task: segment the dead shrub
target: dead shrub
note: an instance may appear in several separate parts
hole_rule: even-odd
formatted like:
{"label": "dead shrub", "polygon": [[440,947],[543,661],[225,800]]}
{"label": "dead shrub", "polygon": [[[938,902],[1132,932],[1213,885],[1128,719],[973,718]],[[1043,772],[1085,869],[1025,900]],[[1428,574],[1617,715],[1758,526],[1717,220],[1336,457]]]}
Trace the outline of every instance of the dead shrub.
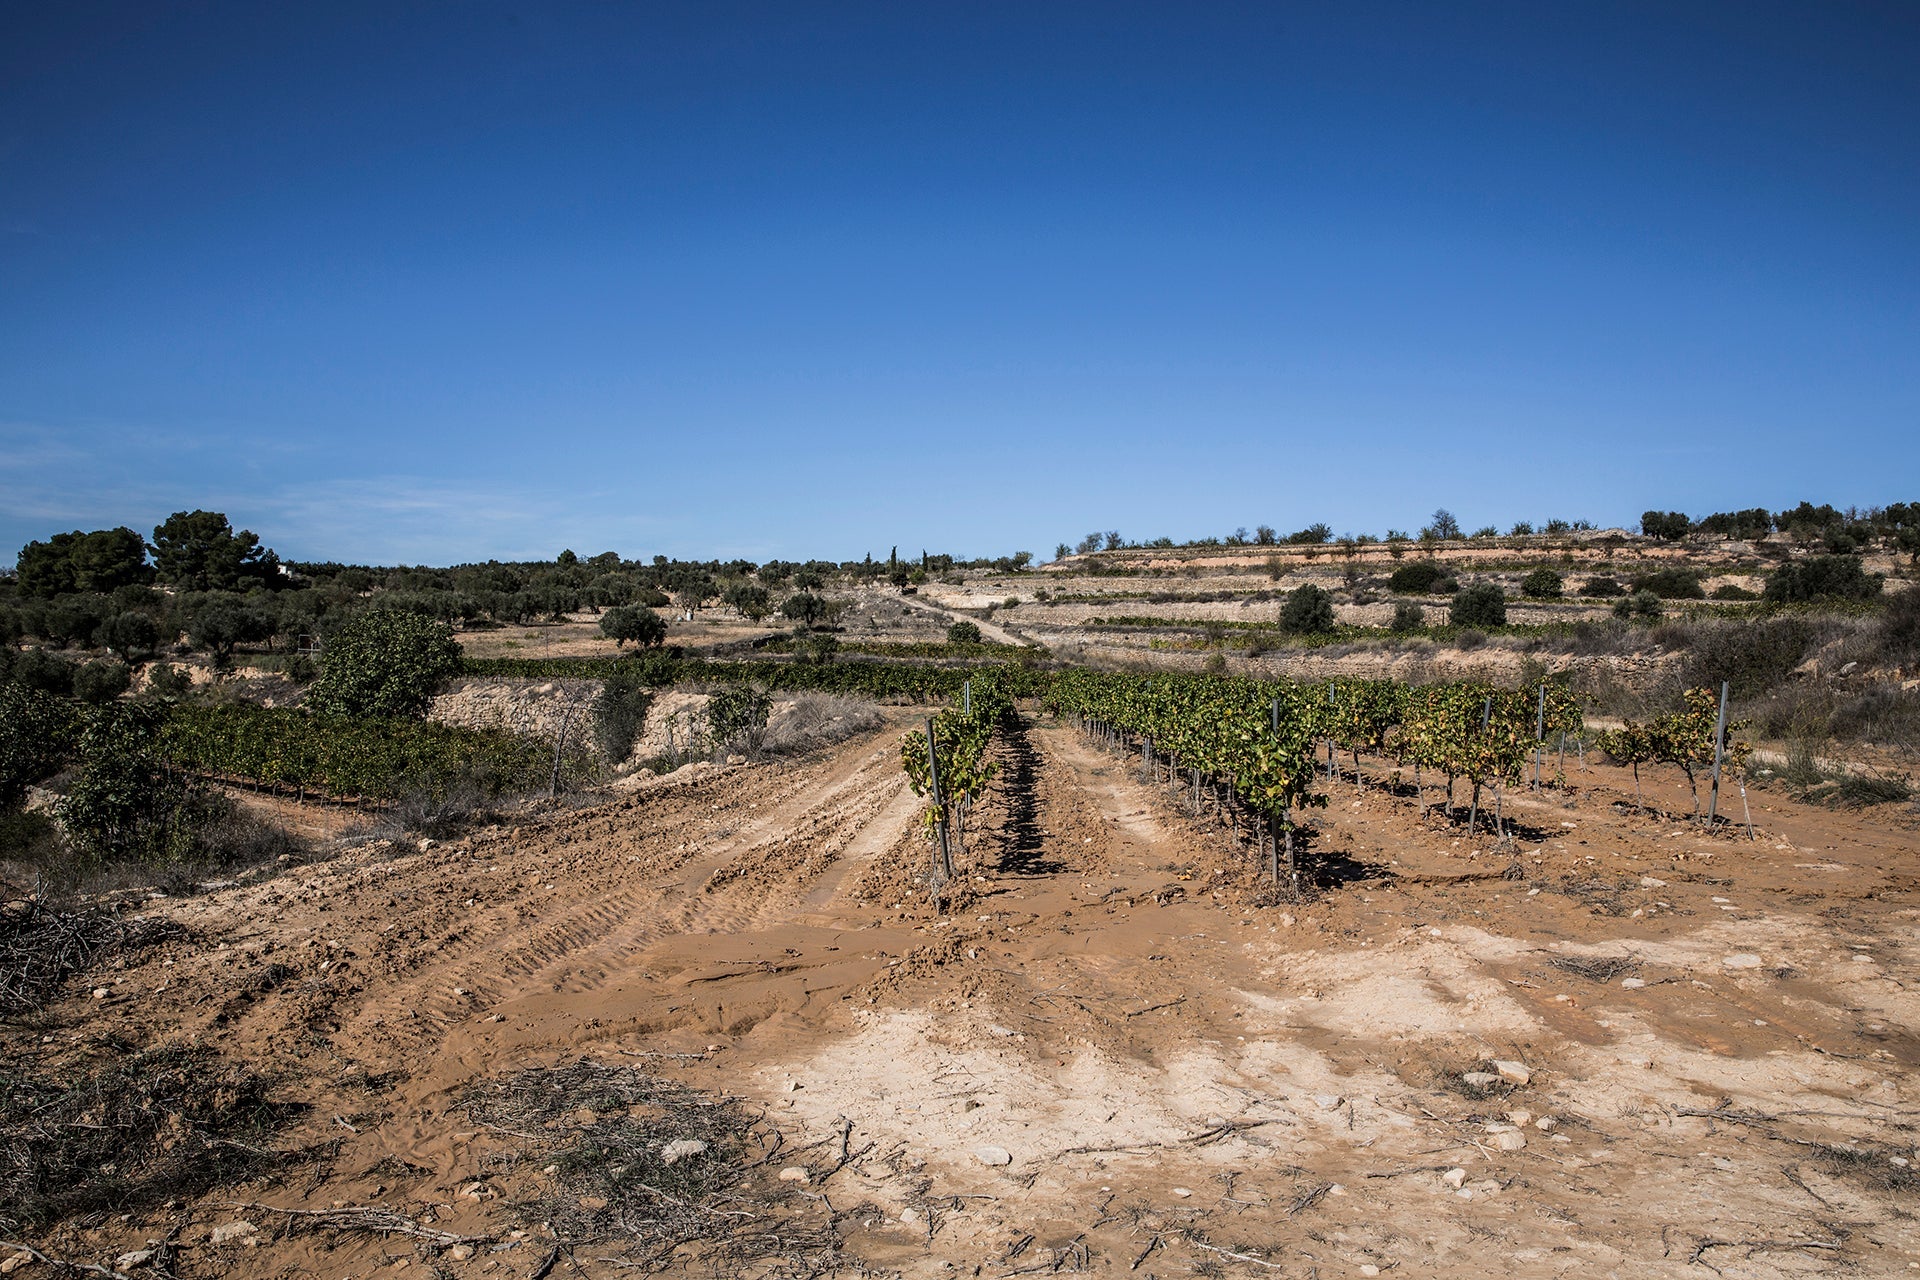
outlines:
{"label": "dead shrub", "polygon": [[796,697],[791,708],[771,721],[761,736],[759,747],[760,753],[767,756],[795,755],[843,741],[878,728],[884,723],[884,717],[876,705],[857,698],[836,694],[804,693]]}
{"label": "dead shrub", "polygon": [[778,1130],[736,1098],[714,1097],[628,1067],[609,1067],[584,1058],[570,1065],[530,1069],[472,1087],[460,1103],[475,1121],[517,1138],[523,1144],[495,1161],[540,1160],[554,1171],[541,1198],[515,1206],[529,1224],[549,1224],[561,1242],[619,1241],[651,1268],[695,1261],[719,1269],[784,1258],[816,1264],[831,1257],[836,1247],[830,1222],[776,1178],[769,1165],[784,1143]]}
{"label": "dead shrub", "polygon": [[1920,665],[1920,586],[1910,588],[1890,597],[1881,614],[1875,629],[1877,656],[1887,663],[1910,671]]}
{"label": "dead shrub", "polygon": [[1920,1189],[1920,1172],[1910,1164],[1894,1164],[1895,1156],[1904,1160],[1912,1154],[1909,1148],[1878,1144],[1846,1145],[1814,1142],[1811,1146],[1814,1158],[1832,1175],[1884,1192],[1912,1192]]}
{"label": "dead shrub", "polygon": [[1837,624],[1804,617],[1784,617],[1749,621],[1668,623],[1655,630],[1655,637],[1667,636],[1663,643],[1688,650],[1683,677],[1689,687],[1717,688],[1722,681],[1730,682],[1733,697],[1755,697],[1785,682],[1812,651],[1835,637]]}
{"label": "dead shrub", "polygon": [[1852,689],[1822,683],[1794,682],[1740,708],[1740,715],[1751,721],[1754,732],[1763,737],[1876,743],[1912,751],[1920,747],[1920,693],[1891,684],[1874,684]]}
{"label": "dead shrub", "polygon": [[34,1228],[77,1214],[106,1209],[125,1211],[198,1192],[254,1171],[281,1158],[257,1145],[289,1118],[292,1108],[269,1101],[263,1079],[201,1047],[170,1047],[127,1055],[68,1079],[18,1074],[12,1065],[0,1066],[0,1224]]}
{"label": "dead shrub", "polygon": [[1549,958],[1548,963],[1554,968],[1603,984],[1610,982],[1616,977],[1634,972],[1639,966],[1638,961],[1630,956],[1581,956],[1563,955]]}
{"label": "dead shrub", "polygon": [[125,918],[101,908],[62,912],[34,898],[0,907],[0,1017],[14,1017],[37,1010],[54,997],[68,976],[86,969],[110,954],[189,936],[186,928],[172,921],[139,917]]}
{"label": "dead shrub", "polygon": [[393,839],[411,833],[445,840],[471,828],[499,821],[503,815],[503,804],[509,804],[508,798],[492,791],[483,783],[466,778],[442,788],[417,790],[403,797],[384,813],[385,821],[378,825],[376,833]]}

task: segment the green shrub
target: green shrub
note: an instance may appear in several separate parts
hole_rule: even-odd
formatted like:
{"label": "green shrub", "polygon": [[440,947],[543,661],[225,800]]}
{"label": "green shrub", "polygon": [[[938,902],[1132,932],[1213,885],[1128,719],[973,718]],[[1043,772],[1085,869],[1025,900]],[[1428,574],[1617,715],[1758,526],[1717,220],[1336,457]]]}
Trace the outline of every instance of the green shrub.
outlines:
{"label": "green shrub", "polygon": [[55,696],[66,697],[72,695],[79,664],[60,657],[44,649],[36,648],[17,650],[0,647],[0,679]]}
{"label": "green shrub", "polygon": [[1396,603],[1393,619],[1390,625],[1392,631],[1403,634],[1420,629],[1425,623],[1425,611],[1423,605],[1410,601],[1401,601]]}
{"label": "green shrub", "polygon": [[307,694],[306,705],[322,715],[350,718],[374,717],[400,719],[422,718],[440,686],[461,671],[461,652],[448,625],[409,613],[375,610],[354,616],[329,640],[323,656],[321,673]]}
{"label": "green shrub", "polygon": [[1496,582],[1480,582],[1463,587],[1455,594],[1450,609],[1450,622],[1457,627],[1493,627],[1504,626],[1506,622],[1506,603],[1504,593]]}
{"label": "green shrub", "polygon": [[166,720],[159,749],[171,766],[274,786],[302,788],[344,798],[399,800],[419,795],[444,796],[460,790],[489,796],[547,786],[553,755],[552,742],[495,730],[472,730],[420,720],[343,719],[314,716],[295,708],[268,708],[240,702],[217,704],[182,702],[165,708]]}
{"label": "green shrub", "polygon": [[55,773],[73,746],[78,726],[70,703],[53,694],[12,681],[0,682],[0,812],[12,811],[23,802],[27,789]]}
{"label": "green shrub", "polygon": [[605,680],[592,708],[592,728],[596,746],[603,759],[616,764],[626,760],[643,728],[653,694],[639,665],[622,662]]}
{"label": "green shrub", "polygon": [[193,646],[223,659],[229,656],[237,645],[267,640],[273,633],[272,622],[264,613],[243,603],[240,597],[224,593],[214,593],[201,598],[186,627],[189,641]]}
{"label": "green shrub", "polygon": [[1649,593],[1662,599],[1705,599],[1705,593],[1697,573],[1677,567],[1667,567],[1634,577],[1631,584],[1634,593]]}
{"label": "green shrub", "polygon": [[1711,594],[1711,599],[1727,601],[1749,601],[1759,599],[1759,594],[1741,587],[1736,584],[1727,583],[1715,588]]}
{"label": "green shrub", "polygon": [[159,737],[166,713],[153,704],[115,702],[89,712],[78,741],[79,771],[52,809],[75,852],[84,861],[97,864],[111,862],[178,863],[194,857],[201,832],[226,817],[232,806],[225,798],[165,765],[159,752]]}
{"label": "green shrub", "polygon": [[149,667],[146,692],[159,698],[179,698],[189,693],[193,687],[188,668],[165,663],[156,663]]}
{"label": "green shrub", "polygon": [[1399,566],[1389,577],[1389,590],[1397,594],[1427,594],[1433,591],[1436,584],[1448,579],[1449,575],[1439,563],[1427,559]]}
{"label": "green shrub", "polygon": [[1615,616],[1624,619],[1636,617],[1649,620],[1661,618],[1664,611],[1660,598],[1651,592],[1642,590],[1628,596],[1623,596],[1615,602],[1612,611]]}
{"label": "green shrub", "polygon": [[1324,590],[1311,584],[1306,584],[1288,593],[1280,615],[1280,627],[1291,634],[1330,634],[1336,626],[1331,596]]}
{"label": "green shrub", "polygon": [[740,684],[727,687],[713,694],[707,706],[708,727],[714,744],[724,746],[738,741],[749,748],[756,747],[769,719],[772,699],[767,691],[751,685]]}
{"label": "green shrub", "polygon": [[1884,583],[1883,575],[1865,573],[1861,557],[1849,555],[1821,555],[1783,565],[1768,578],[1764,594],[1765,600],[1783,603],[1802,602],[1820,599],[1869,599],[1880,594]]}
{"label": "green shrub", "polygon": [[840,641],[833,635],[826,632],[805,632],[796,637],[791,648],[796,660],[803,663],[819,665],[832,662],[840,647]]}
{"label": "green shrub", "polygon": [[93,704],[105,703],[116,699],[127,690],[131,682],[131,669],[124,663],[113,660],[88,662],[79,668],[74,677],[74,696],[81,701]]}
{"label": "green shrub", "polygon": [[950,625],[946,633],[946,639],[948,644],[981,644],[983,636],[980,629],[974,622],[961,620]]}
{"label": "green shrub", "polygon": [[1524,596],[1539,599],[1556,599],[1562,596],[1564,589],[1564,581],[1561,574],[1549,568],[1541,567],[1530,572],[1523,581],[1521,589]]}
{"label": "green shrub", "polygon": [[1580,593],[1583,597],[1597,599],[1617,598],[1627,594],[1625,589],[1615,578],[1603,575],[1590,578],[1582,587]]}

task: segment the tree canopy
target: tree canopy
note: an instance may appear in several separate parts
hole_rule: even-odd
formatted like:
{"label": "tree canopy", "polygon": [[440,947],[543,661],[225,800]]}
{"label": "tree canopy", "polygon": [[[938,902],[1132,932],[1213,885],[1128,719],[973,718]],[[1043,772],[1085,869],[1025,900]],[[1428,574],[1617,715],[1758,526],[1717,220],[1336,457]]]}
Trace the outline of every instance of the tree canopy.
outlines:
{"label": "tree canopy", "polygon": [[422,718],[442,683],[460,672],[462,653],[447,624],[409,613],[372,609],[348,620],[330,639],[323,655],[321,673],[307,695],[307,705],[320,713],[348,717]]}
{"label": "tree canopy", "polygon": [[183,590],[236,590],[250,582],[271,582],[277,575],[280,561],[273,551],[261,548],[257,535],[247,530],[234,531],[224,513],[196,510],[192,512],[176,512],[154,530],[153,549],[155,569],[160,580]]}
{"label": "tree canopy", "polygon": [[154,574],[147,564],[147,545],[138,533],[128,527],[88,532],[75,531],[53,535],[47,542],[31,541],[19,553],[17,563],[19,590],[25,595],[47,597],[76,592],[110,592],[120,587],[148,582]]}

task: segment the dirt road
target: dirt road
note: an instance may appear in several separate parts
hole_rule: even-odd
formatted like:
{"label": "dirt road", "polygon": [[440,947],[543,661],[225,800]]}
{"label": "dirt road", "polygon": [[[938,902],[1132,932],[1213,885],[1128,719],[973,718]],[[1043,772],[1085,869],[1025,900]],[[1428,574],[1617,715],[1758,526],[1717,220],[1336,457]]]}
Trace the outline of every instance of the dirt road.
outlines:
{"label": "dirt road", "polygon": [[[644,1064],[700,1090],[747,1096],[790,1135],[803,1194],[838,1233],[847,1274],[1466,1275],[1768,1276],[1837,1269],[1892,1275],[1920,1262],[1914,1219],[1915,830],[1889,810],[1844,816],[1765,799],[1757,844],[1633,812],[1631,785],[1613,770],[1574,772],[1572,789],[1505,797],[1519,838],[1500,848],[1373,780],[1332,782],[1311,846],[1333,882],[1301,904],[1265,906],[1253,862],[1211,815],[1059,723],[1035,717],[1000,746],[1001,772],[968,837],[961,908],[938,918],[913,880],[928,855],[898,764],[896,727],[804,763],[687,771],[602,807],[436,847],[376,850],[164,907],[197,935],[124,970],[103,999],[79,996],[53,1012],[58,1035],[197,1042],[275,1069],[283,1092],[312,1106],[289,1143],[340,1142],[312,1174],[61,1237],[67,1256],[107,1259],[185,1220],[180,1274],[360,1276],[402,1264],[450,1276],[530,1274],[549,1247],[509,1206],[547,1190],[541,1170],[496,1158],[514,1144],[453,1105],[472,1082],[577,1058]],[[290,1207],[380,1206],[493,1242],[466,1257],[402,1236],[279,1234],[260,1212],[221,1207],[238,1197]],[[617,1273],[602,1246],[557,1261],[594,1276]],[[210,1229],[245,1212],[261,1231],[215,1245]],[[1652,786],[1648,800],[1684,812],[1684,793]]]}

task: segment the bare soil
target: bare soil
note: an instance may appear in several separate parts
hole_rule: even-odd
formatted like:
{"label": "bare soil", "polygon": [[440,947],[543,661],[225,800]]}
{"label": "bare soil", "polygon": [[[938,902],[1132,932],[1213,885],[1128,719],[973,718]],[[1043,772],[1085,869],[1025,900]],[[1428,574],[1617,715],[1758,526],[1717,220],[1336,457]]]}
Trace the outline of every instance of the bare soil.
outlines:
{"label": "bare soil", "polygon": [[[835,1249],[756,1262],[753,1274],[1476,1275],[1786,1276],[1826,1270],[1888,1275],[1920,1265],[1916,1204],[1920,847],[1911,807],[1840,814],[1754,793],[1754,828],[1703,832],[1678,778],[1650,777],[1644,814],[1623,771],[1569,764],[1569,785],[1502,797],[1513,840],[1467,832],[1373,761],[1331,783],[1309,847],[1323,881],[1300,901],[1278,901],[1211,809],[1040,715],[1000,747],[1000,776],[967,831],[957,909],[937,915],[923,883],[929,850],[903,778],[894,725],[797,762],[683,769],[590,808],[427,848],[379,843],[268,880],[149,906],[193,932],[82,982],[34,1021],[1,1027],[5,1052],[72,1064],[110,1045],[199,1045],[272,1076],[277,1097],[308,1108],[278,1144],[325,1153],[283,1173],[163,1208],[72,1221],[33,1242],[47,1254],[102,1265],[175,1231],[177,1276],[623,1275],[612,1246],[573,1239],[570,1254],[514,1204],[553,1201],[555,1178],[460,1104],[469,1089],[535,1066],[636,1064],[702,1094],[736,1096],[782,1134],[784,1161],[808,1178],[779,1184]],[[309,1211],[377,1210],[465,1244],[280,1215],[257,1206]]]}

